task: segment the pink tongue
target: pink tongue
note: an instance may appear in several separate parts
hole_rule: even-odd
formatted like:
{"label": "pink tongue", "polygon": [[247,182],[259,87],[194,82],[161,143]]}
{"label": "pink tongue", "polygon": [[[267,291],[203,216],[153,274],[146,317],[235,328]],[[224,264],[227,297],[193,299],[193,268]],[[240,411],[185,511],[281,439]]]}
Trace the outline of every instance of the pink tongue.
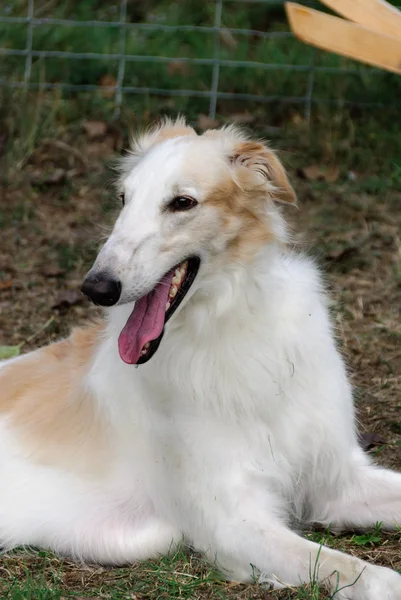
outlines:
{"label": "pink tongue", "polygon": [[132,364],[136,364],[141,356],[141,351],[146,343],[158,338],[163,331],[166,308],[166,304],[168,300],[171,280],[174,275],[174,270],[165,275],[160,283],[148,294],[137,301],[132,312],[119,336],[118,343],[120,357],[125,363]]}

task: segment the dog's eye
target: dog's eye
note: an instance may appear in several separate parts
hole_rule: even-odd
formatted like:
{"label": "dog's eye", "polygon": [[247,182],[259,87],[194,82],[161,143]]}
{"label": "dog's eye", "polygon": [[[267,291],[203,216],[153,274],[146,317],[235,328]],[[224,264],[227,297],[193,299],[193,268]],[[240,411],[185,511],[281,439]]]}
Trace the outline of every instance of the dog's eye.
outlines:
{"label": "dog's eye", "polygon": [[178,196],[169,203],[168,208],[171,211],[185,211],[194,208],[198,203],[194,198],[187,196]]}
{"label": "dog's eye", "polygon": [[120,193],[119,197],[123,207],[125,206],[125,195],[124,193]]}

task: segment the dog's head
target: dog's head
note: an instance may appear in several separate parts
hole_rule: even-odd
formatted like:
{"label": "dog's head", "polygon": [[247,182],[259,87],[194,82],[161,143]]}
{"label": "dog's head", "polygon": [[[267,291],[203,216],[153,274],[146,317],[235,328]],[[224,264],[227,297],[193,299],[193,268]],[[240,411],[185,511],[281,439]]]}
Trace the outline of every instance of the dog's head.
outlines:
{"label": "dog's head", "polygon": [[199,137],[181,118],[174,122],[167,121],[133,142],[131,152],[122,160],[119,187],[122,208],[111,235],[99,254],[83,285],[83,291],[96,303],[108,306],[135,302],[135,307],[120,336],[119,347],[121,358],[128,363],[145,363],[156,351],[164,331],[164,325],[185,298],[185,303],[202,283],[202,276],[215,269],[223,269],[233,263],[250,261],[267,244],[286,236],[279,210],[274,205],[275,201],[295,203],[295,196],[281,164],[275,154],[264,144],[250,140],[238,129],[231,127],[208,131]]}

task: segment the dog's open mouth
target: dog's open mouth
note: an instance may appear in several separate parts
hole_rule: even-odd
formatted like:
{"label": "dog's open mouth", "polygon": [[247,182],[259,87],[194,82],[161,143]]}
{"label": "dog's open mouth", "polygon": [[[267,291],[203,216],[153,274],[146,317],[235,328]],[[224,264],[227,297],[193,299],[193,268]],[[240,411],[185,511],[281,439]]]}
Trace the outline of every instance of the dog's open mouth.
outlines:
{"label": "dog's open mouth", "polygon": [[197,274],[201,260],[197,257],[190,257],[168,272],[156,286],[153,290],[138,300],[126,324],[120,334],[118,342],[120,358],[128,364],[142,364],[148,361],[155,353],[158,348],[164,333],[164,325],[176,310],[189,290]]}

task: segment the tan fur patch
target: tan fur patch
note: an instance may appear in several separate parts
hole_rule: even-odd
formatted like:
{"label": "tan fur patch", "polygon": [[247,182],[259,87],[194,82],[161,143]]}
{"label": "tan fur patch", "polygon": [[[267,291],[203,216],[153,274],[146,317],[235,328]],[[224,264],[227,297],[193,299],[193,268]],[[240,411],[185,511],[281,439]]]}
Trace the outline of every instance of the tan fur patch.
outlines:
{"label": "tan fur patch", "polygon": [[157,143],[173,138],[187,136],[196,135],[194,129],[188,126],[174,125],[170,127],[162,127],[159,132],[156,138],[155,143]]}
{"label": "tan fur patch", "polygon": [[185,119],[179,118],[174,121],[169,119],[166,119],[158,125],[148,131],[148,132],[141,136],[133,143],[133,151],[140,154],[148,151],[154,145],[173,138],[185,136],[195,136],[197,135],[194,129],[186,124]]}
{"label": "tan fur patch", "polygon": [[249,169],[263,177],[273,186],[271,191],[272,198],[281,202],[296,203],[296,196],[294,190],[289,182],[283,166],[273,151],[263,144],[259,142],[247,141],[241,141],[235,148],[230,158],[234,163]]}
{"label": "tan fur patch", "polygon": [[77,468],[97,472],[107,464],[107,440],[106,427],[98,413],[95,402],[90,393],[85,387],[84,378],[88,372],[94,352],[104,328],[103,323],[85,328],[75,330],[68,339],[37,350],[16,361],[0,369],[0,387],[1,391],[0,410],[9,416],[12,425],[27,453],[39,462],[47,464],[61,464],[69,468]]}
{"label": "tan fur patch", "polygon": [[227,176],[225,180],[209,194],[206,201],[217,208],[222,218],[223,227],[226,233],[231,239],[228,245],[230,256],[235,260],[250,261],[261,248],[273,239],[273,234],[269,229],[266,220],[262,218],[261,211],[262,200],[259,195],[242,190],[236,183],[231,176]]}
{"label": "tan fur patch", "polygon": [[214,205],[219,211],[223,221],[224,228],[228,236],[233,236],[228,248],[234,260],[249,261],[265,245],[273,240],[274,236],[266,216],[266,203],[270,200],[292,203],[296,201],[295,194],[287,178],[284,168],[274,152],[261,143],[243,139],[241,132],[235,129],[222,130],[205,132],[206,137],[213,137],[222,142],[234,171],[226,174],[221,182],[208,196],[206,201]]}

